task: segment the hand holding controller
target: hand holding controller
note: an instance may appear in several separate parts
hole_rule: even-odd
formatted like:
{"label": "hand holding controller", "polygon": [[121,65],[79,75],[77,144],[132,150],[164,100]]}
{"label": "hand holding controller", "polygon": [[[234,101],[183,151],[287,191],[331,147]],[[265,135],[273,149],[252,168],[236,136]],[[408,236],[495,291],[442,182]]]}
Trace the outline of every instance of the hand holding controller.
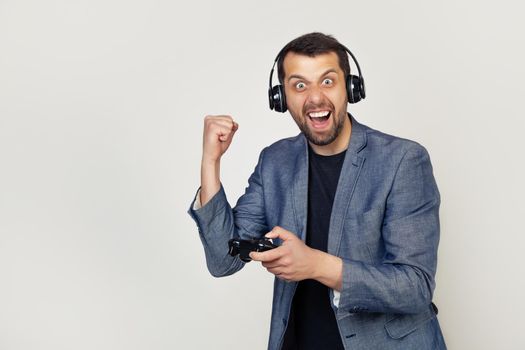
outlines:
{"label": "hand holding controller", "polygon": [[249,253],[253,251],[258,252],[263,252],[277,247],[270,238],[254,239],[244,240],[239,238],[229,239],[229,255],[234,256],[239,255],[240,259],[245,262],[250,262],[251,258],[249,257]]}

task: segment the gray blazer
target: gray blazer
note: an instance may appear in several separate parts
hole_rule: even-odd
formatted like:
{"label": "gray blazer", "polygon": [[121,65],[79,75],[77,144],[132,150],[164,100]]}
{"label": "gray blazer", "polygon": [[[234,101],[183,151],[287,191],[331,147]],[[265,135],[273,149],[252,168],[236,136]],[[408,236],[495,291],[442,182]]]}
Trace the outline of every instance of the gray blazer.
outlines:
{"label": "gray blazer", "polygon": [[[343,259],[343,278],[338,307],[332,304],[343,343],[346,349],[364,350],[395,349],[405,350],[446,349],[437,318],[437,309],[432,303],[435,280],[439,234],[439,210],[440,198],[427,151],[417,143],[379,132],[359,123],[351,116],[352,129],[350,142],[342,168],[331,216],[327,252]],[[280,226],[305,239],[307,218],[308,156],[307,141],[302,133],[295,137],[281,140],[263,150],[244,194],[232,210],[222,189],[202,208],[193,211],[193,202],[189,212],[196,222],[205,252],[207,267],[213,276],[227,276],[241,269],[245,264],[239,259],[228,255],[228,240],[233,237],[251,238],[263,236],[275,226]],[[297,284],[275,278],[269,344],[268,349],[281,349],[293,297]]]}

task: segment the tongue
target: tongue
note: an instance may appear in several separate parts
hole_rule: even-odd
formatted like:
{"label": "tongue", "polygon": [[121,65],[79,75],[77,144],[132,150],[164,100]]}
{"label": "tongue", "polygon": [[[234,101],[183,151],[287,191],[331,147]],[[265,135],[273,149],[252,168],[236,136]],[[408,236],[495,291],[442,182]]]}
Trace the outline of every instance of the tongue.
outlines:
{"label": "tongue", "polygon": [[318,127],[320,127],[324,125],[327,121],[329,116],[325,116],[327,117],[311,118],[310,118],[312,122],[313,126]]}

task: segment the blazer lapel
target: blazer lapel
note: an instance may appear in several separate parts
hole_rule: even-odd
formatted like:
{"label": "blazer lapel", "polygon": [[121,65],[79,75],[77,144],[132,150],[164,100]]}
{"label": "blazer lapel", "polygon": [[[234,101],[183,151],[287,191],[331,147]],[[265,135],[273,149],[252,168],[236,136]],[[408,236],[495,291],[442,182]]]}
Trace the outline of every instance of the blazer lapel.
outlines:
{"label": "blazer lapel", "polygon": [[294,199],[294,205],[293,207],[297,230],[296,235],[304,241],[306,238],[307,218],[308,202],[308,169],[309,171],[308,162],[308,145],[305,137],[303,135],[302,140],[296,161],[294,175],[294,181],[292,189],[292,195]]}
{"label": "blazer lapel", "polygon": [[358,154],[366,145],[366,132],[363,126],[356,121],[351,115],[352,128],[350,142],[346,153],[344,162],[342,167],[334,200],[330,221],[327,252],[333,255],[338,255],[339,246],[342,235],[342,231],[344,220],[356,186],[365,158]]}

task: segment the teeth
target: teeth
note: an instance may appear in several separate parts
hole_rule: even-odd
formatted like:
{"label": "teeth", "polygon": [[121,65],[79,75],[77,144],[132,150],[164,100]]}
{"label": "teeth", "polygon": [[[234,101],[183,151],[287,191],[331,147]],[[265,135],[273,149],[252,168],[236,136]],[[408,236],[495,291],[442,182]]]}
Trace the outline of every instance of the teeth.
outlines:
{"label": "teeth", "polygon": [[313,112],[309,113],[309,116],[312,118],[317,118],[326,117],[329,113],[329,111],[322,111],[320,112]]}

